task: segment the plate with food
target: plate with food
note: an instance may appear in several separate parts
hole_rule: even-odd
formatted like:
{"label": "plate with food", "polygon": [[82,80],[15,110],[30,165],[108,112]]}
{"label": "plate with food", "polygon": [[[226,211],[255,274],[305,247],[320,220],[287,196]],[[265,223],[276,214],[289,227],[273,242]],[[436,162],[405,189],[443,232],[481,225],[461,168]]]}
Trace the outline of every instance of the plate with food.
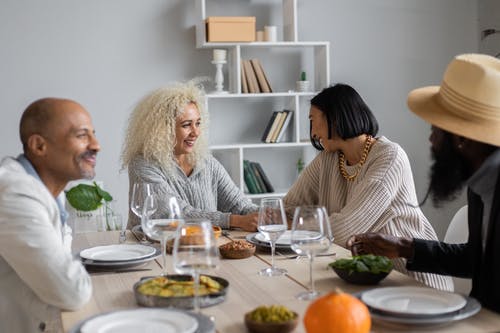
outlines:
{"label": "plate with food", "polygon": [[[194,282],[192,276],[188,275],[168,275],[166,276],[161,276],[144,278],[134,284],[133,289],[136,300],[139,305],[150,307],[173,307],[185,309],[192,309],[194,297]],[[207,275],[200,275],[199,300],[200,307],[206,307],[221,303],[225,300],[229,283],[228,281],[220,277]]]}
{"label": "plate with food", "polygon": [[[131,232],[139,239],[146,239],[151,242],[155,242],[159,243],[159,241],[153,239],[147,236],[143,231],[141,227],[141,225],[137,225],[133,227],[132,226]],[[221,236],[222,232],[222,230],[220,226],[213,226],[214,234],[214,235],[216,239]]]}

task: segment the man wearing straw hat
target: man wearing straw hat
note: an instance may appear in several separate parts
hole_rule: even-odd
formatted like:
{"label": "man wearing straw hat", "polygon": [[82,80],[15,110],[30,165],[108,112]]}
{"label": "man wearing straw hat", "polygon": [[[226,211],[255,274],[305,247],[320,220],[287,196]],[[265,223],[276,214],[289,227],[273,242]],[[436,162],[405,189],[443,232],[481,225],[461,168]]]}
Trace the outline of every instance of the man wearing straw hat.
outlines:
{"label": "man wearing straw hat", "polygon": [[394,237],[389,235],[373,233],[352,236],[347,243],[353,254],[373,253],[390,257],[403,257],[407,259],[407,268],[411,270],[451,275],[461,277],[472,278],[472,289],[470,295],[478,299],[482,305],[500,313],[500,118],[500,60],[490,56],[478,54],[465,54],[455,57],[447,67],[441,86],[426,87],[414,90],[408,95],[408,105],[412,111],[432,125],[432,133],[430,137],[432,156],[434,161],[431,169],[429,191],[435,204],[445,200],[453,199],[460,189],[467,184],[468,218],[469,237],[466,244],[451,244],[435,241]]}

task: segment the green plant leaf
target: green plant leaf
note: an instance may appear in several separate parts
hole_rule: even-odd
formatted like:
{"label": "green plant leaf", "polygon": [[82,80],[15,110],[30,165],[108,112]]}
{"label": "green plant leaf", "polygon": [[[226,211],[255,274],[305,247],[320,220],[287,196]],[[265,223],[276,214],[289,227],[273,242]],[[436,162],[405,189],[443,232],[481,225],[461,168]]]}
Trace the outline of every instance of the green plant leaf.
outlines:
{"label": "green plant leaf", "polygon": [[80,184],[72,188],[66,192],[66,197],[71,206],[78,210],[83,211],[91,211],[95,210],[101,206],[103,202],[103,200],[107,202],[112,201],[112,196],[107,192],[103,190],[95,183],[92,185],[84,184]]}
{"label": "green plant leaf", "polygon": [[90,211],[94,210],[98,208],[102,205],[102,198],[96,190],[95,186],[91,185],[83,184],[79,184],[66,192],[66,197],[71,206],[78,210],[85,211]]}
{"label": "green plant leaf", "polygon": [[112,196],[106,191],[105,192],[102,188],[101,189],[95,181],[94,184],[94,185],[99,196],[100,194],[101,198],[108,202],[113,200]]}

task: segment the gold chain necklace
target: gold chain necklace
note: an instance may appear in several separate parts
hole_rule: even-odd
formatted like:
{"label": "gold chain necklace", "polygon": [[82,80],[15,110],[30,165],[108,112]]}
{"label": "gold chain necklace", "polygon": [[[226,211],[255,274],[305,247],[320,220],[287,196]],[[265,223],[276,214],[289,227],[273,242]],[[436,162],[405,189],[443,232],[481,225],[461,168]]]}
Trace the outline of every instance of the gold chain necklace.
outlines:
{"label": "gold chain necklace", "polygon": [[369,152],[373,141],[372,142],[373,137],[369,134],[366,139],[366,140],[362,155],[357,168],[354,174],[351,175],[347,172],[345,164],[345,156],[343,152],[341,150],[339,153],[339,168],[340,172],[345,179],[349,181],[354,181],[354,180],[358,175],[367,158]]}

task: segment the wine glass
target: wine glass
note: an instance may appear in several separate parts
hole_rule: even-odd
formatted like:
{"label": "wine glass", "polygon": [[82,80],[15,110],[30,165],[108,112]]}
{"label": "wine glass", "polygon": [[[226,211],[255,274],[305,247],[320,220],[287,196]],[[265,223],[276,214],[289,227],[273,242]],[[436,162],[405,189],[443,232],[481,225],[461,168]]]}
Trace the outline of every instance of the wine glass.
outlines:
{"label": "wine glass", "polygon": [[193,302],[194,312],[200,313],[199,298],[199,287],[200,273],[216,268],[219,263],[219,255],[215,237],[213,230],[212,223],[207,220],[189,220],[177,228],[174,244],[173,255],[174,269],[181,274],[189,274],[193,276],[194,284],[194,297]]}
{"label": "wine glass", "polygon": [[319,294],[315,289],[312,270],[314,256],[319,253],[326,252],[329,248],[331,244],[331,235],[330,226],[327,222],[326,210],[319,206],[303,206],[301,207],[296,207],[293,220],[291,235],[291,248],[299,255],[307,255],[309,262],[310,290],[300,293],[296,297],[302,300],[311,300],[317,297]]}
{"label": "wine glass", "polygon": [[325,206],[318,206],[322,211],[323,213],[325,226],[326,226],[329,239],[330,239],[330,243],[333,243],[334,239],[334,236],[332,231],[328,212]]}
{"label": "wine glass", "polygon": [[[166,249],[168,240],[173,238],[175,236],[175,232],[178,226],[183,223],[181,216],[180,209],[176,199],[174,196],[166,197],[166,201],[167,206],[160,209],[156,212],[143,212],[143,215],[141,219],[141,226],[144,233],[152,239],[160,241],[161,247],[163,265],[162,266],[162,276],[166,276],[167,272]],[[145,204],[145,208],[152,206],[151,203],[157,195],[148,195]]]}
{"label": "wine glass", "polygon": [[[130,201],[130,207],[133,213],[140,218],[142,218],[143,208],[144,210],[144,204],[147,196],[155,194],[153,184],[145,182],[139,182],[133,184],[132,189],[132,193]],[[153,211],[150,210],[155,207],[149,207],[147,211],[153,214],[156,209]],[[150,204],[155,204],[157,200],[153,200]]]}
{"label": "wine glass", "polygon": [[258,218],[258,231],[263,234],[265,239],[268,240],[271,246],[271,267],[259,271],[259,275],[272,276],[280,276],[287,273],[286,269],[278,268],[274,265],[275,244],[278,239],[287,229],[286,217],[282,200],[278,198],[264,198],[261,200]]}

